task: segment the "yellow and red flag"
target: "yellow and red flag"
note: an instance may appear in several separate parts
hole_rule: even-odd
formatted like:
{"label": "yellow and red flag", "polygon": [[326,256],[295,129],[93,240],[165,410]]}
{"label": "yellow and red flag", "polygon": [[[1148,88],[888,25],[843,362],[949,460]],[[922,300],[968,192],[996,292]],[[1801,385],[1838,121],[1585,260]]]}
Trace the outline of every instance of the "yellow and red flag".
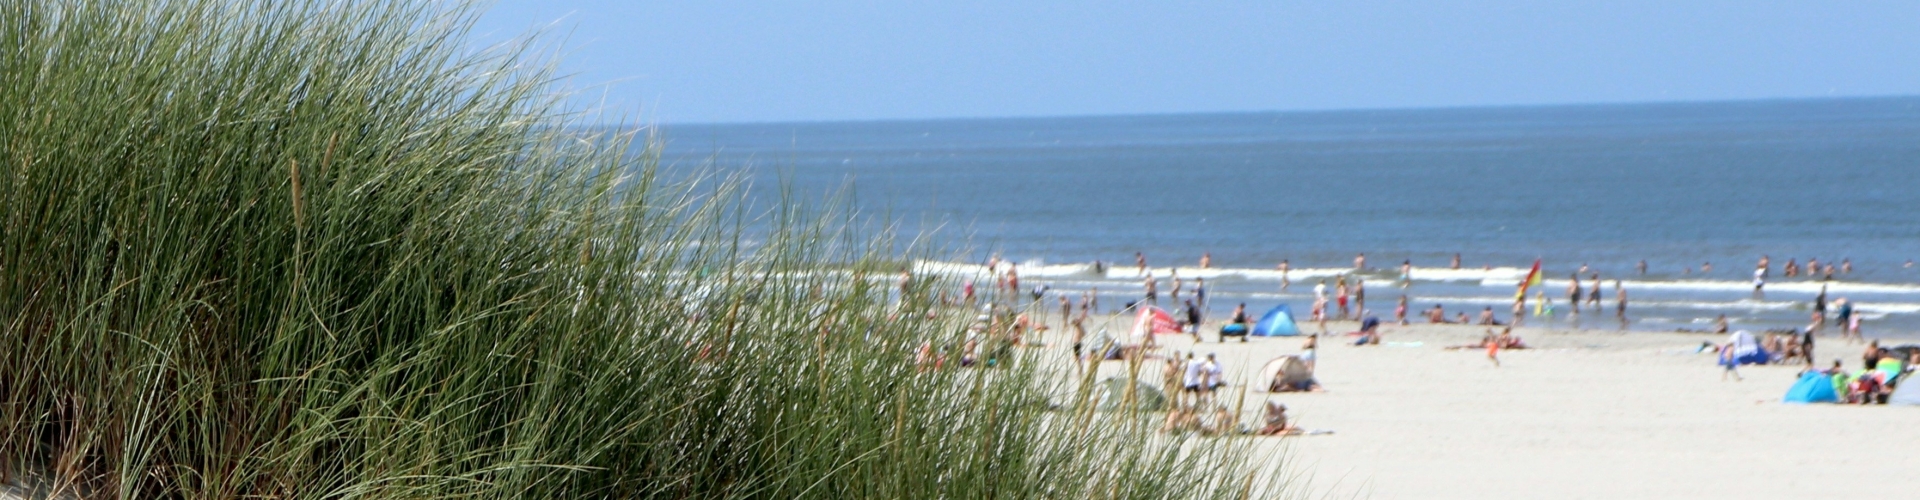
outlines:
{"label": "yellow and red flag", "polygon": [[1521,281],[1518,287],[1515,300],[1518,301],[1523,300],[1528,289],[1533,286],[1539,285],[1542,281],[1541,272],[1541,261],[1537,258],[1527,277]]}

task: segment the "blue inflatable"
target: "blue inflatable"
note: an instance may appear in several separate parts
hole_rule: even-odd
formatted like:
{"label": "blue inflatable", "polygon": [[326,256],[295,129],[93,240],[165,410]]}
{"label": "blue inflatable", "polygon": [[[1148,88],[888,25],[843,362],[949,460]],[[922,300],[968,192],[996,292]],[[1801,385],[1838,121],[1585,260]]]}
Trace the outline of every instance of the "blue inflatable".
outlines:
{"label": "blue inflatable", "polygon": [[1298,336],[1300,332],[1287,305],[1281,304],[1265,313],[1252,329],[1252,335],[1265,337],[1276,336]]}
{"label": "blue inflatable", "polygon": [[1788,403],[1827,403],[1838,402],[1838,396],[1834,389],[1830,375],[1815,371],[1803,375],[1786,393],[1784,401]]}

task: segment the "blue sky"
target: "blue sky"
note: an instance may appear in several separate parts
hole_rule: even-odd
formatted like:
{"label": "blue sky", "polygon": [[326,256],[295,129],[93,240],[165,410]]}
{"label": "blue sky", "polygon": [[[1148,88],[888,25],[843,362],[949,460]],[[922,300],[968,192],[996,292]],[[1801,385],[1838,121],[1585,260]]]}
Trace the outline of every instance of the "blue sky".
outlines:
{"label": "blue sky", "polygon": [[628,0],[496,0],[476,29],[476,43],[489,43],[544,28],[557,37],[579,104],[656,122],[800,121],[1127,114],[1713,100],[1920,94],[1920,2],[1698,1],[1225,1],[1017,1],[659,2]]}

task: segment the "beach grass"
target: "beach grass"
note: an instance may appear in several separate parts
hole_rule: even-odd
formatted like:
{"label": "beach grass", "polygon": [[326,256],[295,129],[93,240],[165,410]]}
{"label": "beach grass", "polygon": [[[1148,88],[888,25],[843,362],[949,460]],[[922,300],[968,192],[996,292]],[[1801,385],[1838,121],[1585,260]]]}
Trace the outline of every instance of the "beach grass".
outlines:
{"label": "beach grass", "polygon": [[917,345],[957,350],[974,313],[941,303],[947,284],[922,276],[899,294],[892,284],[907,259],[941,250],[906,244],[839,203],[791,197],[769,207],[748,203],[741,179],[718,173],[664,176],[649,137],[586,127],[555,92],[550,61],[531,56],[531,41],[476,52],[466,44],[475,9],[426,1],[0,0],[0,149],[0,319],[0,475],[39,494],[86,498],[1241,498],[1275,486],[1276,466],[1250,457],[1243,440],[1155,436],[1153,414],[1093,411],[1075,397],[1081,377],[1054,377],[1033,354],[1016,354],[994,369],[926,369],[913,363]]}

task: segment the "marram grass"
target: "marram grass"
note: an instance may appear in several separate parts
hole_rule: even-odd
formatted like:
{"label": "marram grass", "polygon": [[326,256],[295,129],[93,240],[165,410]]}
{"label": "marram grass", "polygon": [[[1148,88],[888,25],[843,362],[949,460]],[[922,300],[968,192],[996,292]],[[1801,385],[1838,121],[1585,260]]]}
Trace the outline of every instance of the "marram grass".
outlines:
{"label": "marram grass", "polygon": [[930,276],[901,296],[889,284],[903,259],[884,232],[861,231],[848,213],[788,198],[770,210],[753,210],[729,179],[659,180],[647,138],[580,132],[554,98],[544,62],[523,56],[525,44],[475,55],[465,44],[473,10],[443,3],[394,1],[0,0],[0,341],[0,472],[8,483],[65,498],[1233,498],[1270,494],[1278,484],[1271,464],[1249,461],[1245,440],[1192,440],[1152,435],[1154,415],[1090,411],[1074,401],[1078,377],[1057,377],[1031,357],[993,370],[920,369],[913,354],[922,341],[955,350],[971,313],[945,307]]}

